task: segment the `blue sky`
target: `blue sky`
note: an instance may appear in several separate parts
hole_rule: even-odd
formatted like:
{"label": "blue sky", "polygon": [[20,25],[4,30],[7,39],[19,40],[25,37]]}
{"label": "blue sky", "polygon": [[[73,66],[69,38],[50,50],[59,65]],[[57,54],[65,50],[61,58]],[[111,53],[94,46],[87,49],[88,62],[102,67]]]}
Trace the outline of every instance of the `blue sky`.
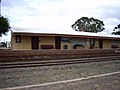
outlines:
{"label": "blue sky", "polygon": [[5,17],[9,18],[11,27],[22,27],[36,28],[53,29],[58,31],[59,32],[61,30],[72,30],[71,25],[78,19],[85,16],[86,17],[93,17],[101,20],[104,21],[105,27],[107,29],[102,32],[104,34],[110,34],[114,28],[114,27],[120,23],[120,17],[119,13],[120,9],[120,0],[2,0],[1,6],[2,6],[1,10],[2,16],[7,16]]}

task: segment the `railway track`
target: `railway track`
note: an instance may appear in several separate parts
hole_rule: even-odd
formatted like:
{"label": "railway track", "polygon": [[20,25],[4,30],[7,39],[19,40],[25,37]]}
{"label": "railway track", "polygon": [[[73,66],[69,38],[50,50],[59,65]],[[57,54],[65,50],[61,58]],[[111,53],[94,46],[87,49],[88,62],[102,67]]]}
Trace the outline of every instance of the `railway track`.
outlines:
{"label": "railway track", "polygon": [[101,57],[87,58],[73,59],[69,59],[55,60],[45,60],[35,61],[21,62],[14,62],[4,63],[0,63],[0,69],[11,68],[17,68],[30,67],[45,66],[61,65],[72,64],[88,63],[95,62],[110,61],[116,60],[120,60],[120,56],[110,56],[108,57]]}

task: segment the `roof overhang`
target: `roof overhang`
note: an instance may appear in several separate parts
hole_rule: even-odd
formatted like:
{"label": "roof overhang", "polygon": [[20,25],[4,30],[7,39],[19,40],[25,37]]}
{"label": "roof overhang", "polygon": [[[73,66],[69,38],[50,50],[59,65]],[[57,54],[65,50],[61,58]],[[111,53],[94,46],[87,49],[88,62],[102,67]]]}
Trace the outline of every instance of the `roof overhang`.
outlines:
{"label": "roof overhang", "polygon": [[104,36],[100,35],[102,36],[97,36],[83,35],[76,35],[72,34],[74,35],[70,34],[63,34],[49,33],[36,33],[22,32],[13,32],[12,35],[16,35],[29,36],[55,36],[66,37],[70,37],[83,38],[89,38],[102,39],[111,39],[120,40],[120,37],[111,37],[109,36],[110,37]]}

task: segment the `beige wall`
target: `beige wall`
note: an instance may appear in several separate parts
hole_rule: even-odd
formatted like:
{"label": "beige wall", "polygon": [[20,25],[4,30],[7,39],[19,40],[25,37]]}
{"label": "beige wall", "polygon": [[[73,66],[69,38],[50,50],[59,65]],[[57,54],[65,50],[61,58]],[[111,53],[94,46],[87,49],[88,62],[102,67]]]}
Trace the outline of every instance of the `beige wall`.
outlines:
{"label": "beige wall", "polygon": [[31,37],[29,36],[21,36],[21,43],[16,43],[16,36],[14,35],[12,39],[12,49],[15,50],[31,50]]}
{"label": "beige wall", "polygon": [[103,40],[103,49],[107,49],[111,48],[112,41],[110,40]]}
{"label": "beige wall", "polygon": [[[21,43],[16,43],[16,38],[15,34],[12,38],[12,49],[15,50],[31,50],[31,36],[21,36]],[[49,37],[45,36],[47,37],[39,37],[39,50],[41,47],[41,45],[53,45],[55,48],[55,37]]]}
{"label": "beige wall", "polygon": [[[21,36],[21,43],[16,43],[16,37],[14,34],[11,41],[12,43],[12,49],[15,50],[31,50],[31,36]],[[39,38],[39,49],[41,49],[41,45],[53,45],[55,49],[55,37],[53,36],[42,36],[40,37]],[[111,48],[112,42],[112,40],[103,40],[103,49],[107,49]],[[68,49],[73,49],[73,42],[71,41],[72,42],[67,42],[61,41],[61,49],[64,49],[64,45],[68,45]],[[84,41],[85,48],[83,49],[87,48],[85,49],[89,49],[90,45],[89,43],[89,39],[85,39],[81,40]],[[99,39],[94,40],[96,41],[95,44],[95,48],[99,48]],[[80,40],[80,38],[74,38],[72,39],[79,40]]]}
{"label": "beige wall", "polygon": [[39,47],[41,50],[41,45],[53,45],[55,49],[55,37],[49,37],[51,36],[42,37],[44,36],[40,37],[39,38]]}

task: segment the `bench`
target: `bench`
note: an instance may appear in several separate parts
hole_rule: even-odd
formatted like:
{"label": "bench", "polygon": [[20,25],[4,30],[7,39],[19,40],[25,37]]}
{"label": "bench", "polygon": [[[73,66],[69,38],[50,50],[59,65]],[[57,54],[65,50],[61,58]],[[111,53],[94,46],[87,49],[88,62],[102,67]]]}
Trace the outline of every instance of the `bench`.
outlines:
{"label": "bench", "polygon": [[119,48],[119,45],[111,45],[111,48]]}
{"label": "bench", "polygon": [[54,49],[54,46],[52,45],[41,45],[41,49]]}

